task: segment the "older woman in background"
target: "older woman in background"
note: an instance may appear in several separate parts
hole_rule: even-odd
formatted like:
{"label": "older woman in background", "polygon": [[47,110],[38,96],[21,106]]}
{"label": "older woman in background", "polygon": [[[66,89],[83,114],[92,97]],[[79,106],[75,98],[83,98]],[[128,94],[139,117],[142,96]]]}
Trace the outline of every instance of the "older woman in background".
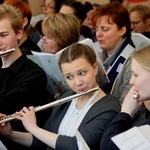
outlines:
{"label": "older woman in background", "polygon": [[101,59],[110,81],[109,83],[105,85],[105,91],[114,95],[120,102],[121,103],[128,92],[130,88],[129,82],[131,75],[129,56],[134,52],[134,45],[131,39],[130,20],[129,14],[127,9],[123,7],[121,3],[119,2],[115,2],[107,4],[101,6],[95,11],[93,15],[93,19],[96,29],[96,34],[99,45],[102,50],[102,52],[100,55]]}
{"label": "older woman in background", "polygon": [[[58,13],[61,7],[62,3],[63,3],[67,0],[44,0],[44,3],[41,5],[42,9],[44,15],[47,16],[49,14],[53,14]],[[41,20],[36,23],[34,27],[39,31],[41,35],[43,35],[42,30],[42,26],[41,26],[43,19]]]}
{"label": "older woman in background", "polygon": [[43,51],[46,52],[54,54],[60,50],[74,43],[78,42],[80,34],[80,24],[77,18],[77,17],[72,14],[66,14],[56,13],[58,14],[49,15],[43,20],[42,25],[42,29],[44,36],[40,42],[41,46],[43,46]]}
{"label": "older woman in background", "polygon": [[131,29],[134,31],[132,32],[140,33],[146,36],[146,37],[150,38],[150,7],[142,5],[137,5],[135,6],[129,11],[130,15],[131,25]]}

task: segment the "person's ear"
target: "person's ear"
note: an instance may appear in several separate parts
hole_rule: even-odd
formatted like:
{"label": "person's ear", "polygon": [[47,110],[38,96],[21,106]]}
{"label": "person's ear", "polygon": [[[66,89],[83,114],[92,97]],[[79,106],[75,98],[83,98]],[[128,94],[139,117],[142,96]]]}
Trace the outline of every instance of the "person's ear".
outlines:
{"label": "person's ear", "polygon": [[125,26],[121,28],[120,31],[120,36],[122,36],[126,33],[127,29]]}
{"label": "person's ear", "polygon": [[145,24],[148,26],[150,26],[150,18],[148,18],[145,20]]}
{"label": "person's ear", "polygon": [[23,33],[23,31],[21,29],[19,31],[18,29],[16,36],[19,41],[22,37]]}
{"label": "person's ear", "polygon": [[25,17],[23,19],[23,28],[25,28],[25,27],[28,23],[28,19],[29,18]]}
{"label": "person's ear", "polygon": [[98,72],[98,62],[95,62],[94,66],[93,64],[93,68],[94,70],[96,76]]}

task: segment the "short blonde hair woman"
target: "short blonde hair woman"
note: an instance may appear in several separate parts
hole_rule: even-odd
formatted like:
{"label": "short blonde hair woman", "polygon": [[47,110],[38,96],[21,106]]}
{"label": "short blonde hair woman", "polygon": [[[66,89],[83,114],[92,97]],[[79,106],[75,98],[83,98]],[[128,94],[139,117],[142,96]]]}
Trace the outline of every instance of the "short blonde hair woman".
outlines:
{"label": "short blonde hair woman", "polygon": [[[66,14],[59,13],[55,14],[49,15],[43,20],[42,25],[42,30],[44,35],[43,40],[43,46],[42,51],[55,54],[55,53],[64,48],[74,43],[78,42],[80,35],[80,24],[77,18],[77,17],[72,14]],[[42,44],[42,41],[40,41],[39,45],[41,45]]]}

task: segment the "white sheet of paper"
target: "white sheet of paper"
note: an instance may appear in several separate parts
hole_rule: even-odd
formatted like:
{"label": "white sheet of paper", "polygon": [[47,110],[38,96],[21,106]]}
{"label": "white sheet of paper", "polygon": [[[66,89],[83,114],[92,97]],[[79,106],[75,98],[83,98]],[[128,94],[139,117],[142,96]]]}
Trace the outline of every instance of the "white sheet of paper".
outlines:
{"label": "white sheet of paper", "polygon": [[1,141],[0,142],[0,150],[7,150],[7,149]]}
{"label": "white sheet of paper", "polygon": [[150,143],[150,126],[148,125],[143,125],[137,128],[139,128],[139,129],[145,137],[146,139],[147,137],[147,139]]}
{"label": "white sheet of paper", "polygon": [[[112,140],[117,146],[120,150],[146,150],[150,149],[150,143],[148,139],[146,138],[142,132],[143,128],[139,129],[138,127],[134,127],[124,132],[113,137],[112,136]],[[148,125],[148,130],[146,131],[150,133],[150,129]],[[144,129],[146,132],[145,128]],[[149,135],[150,137],[150,134]]]}

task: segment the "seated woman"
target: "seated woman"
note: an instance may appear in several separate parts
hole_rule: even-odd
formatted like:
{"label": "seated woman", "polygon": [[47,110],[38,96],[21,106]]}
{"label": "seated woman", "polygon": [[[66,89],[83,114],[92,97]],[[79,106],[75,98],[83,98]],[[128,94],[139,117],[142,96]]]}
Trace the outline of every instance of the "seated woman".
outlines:
{"label": "seated woman", "polygon": [[93,21],[96,29],[96,33],[97,39],[99,46],[102,51],[100,54],[101,59],[110,81],[109,83],[105,85],[104,90],[109,93],[113,94],[120,102],[121,103],[131,87],[129,83],[129,82],[131,75],[129,56],[133,53],[135,49],[134,47],[135,47],[131,38],[130,19],[129,14],[126,8],[124,8],[120,2],[115,2],[111,3],[102,5],[94,11],[93,17]]}
{"label": "seated woman", "polygon": [[[67,0],[43,0],[43,4],[41,5],[43,14],[44,14],[44,18],[45,17],[50,14],[54,14],[59,12],[60,8],[63,3],[64,2]],[[39,31],[41,35],[43,35],[42,28],[42,23],[43,19],[41,20],[40,20],[36,23],[34,27]]]}
{"label": "seated woman", "polygon": [[[78,42],[80,34],[80,25],[78,19],[72,14],[63,14],[59,13],[55,14],[46,16],[42,23],[42,28],[44,35],[38,44],[41,48],[43,52],[54,54],[66,47],[67,47],[72,44]],[[52,89],[51,85],[48,84],[48,90],[51,94],[51,89]],[[58,92],[54,93],[55,97],[56,97],[60,94],[59,90]]]}
{"label": "seated woman", "polygon": [[78,42],[80,34],[80,25],[77,18],[74,15],[70,14],[64,14],[58,13],[56,14],[50,15],[45,18],[42,23],[42,29],[44,36],[41,41],[42,43],[44,53],[45,52],[54,54],[64,48],[74,43]]}
{"label": "seated woman", "polygon": [[[115,98],[108,94],[109,95],[105,94],[100,88],[96,92],[85,95],[74,99],[70,102],[59,105],[53,108],[52,114],[45,124],[43,129],[36,125],[35,111],[34,107],[24,108],[19,112],[17,112],[15,118],[22,121],[24,126],[28,132],[26,133],[17,132],[12,130],[9,122],[7,123],[2,123],[0,127],[0,132],[10,139],[31,148],[40,149],[40,148],[45,149],[46,145],[48,150],[56,149],[67,150],[77,150],[81,147],[76,138],[76,131],[78,130],[84,139],[91,150],[99,150],[100,141],[104,131],[106,127],[118,113],[120,110],[120,106],[119,102]],[[86,45],[80,44],[73,44],[63,51],[59,58],[59,66],[65,79],[71,89],[66,91],[59,97],[62,98],[71,95],[75,93],[80,93],[89,90],[93,88],[98,87],[96,80],[96,76],[98,71],[98,63],[96,60],[96,55],[93,49]],[[0,116],[3,117],[3,113]]]}
{"label": "seated woman", "polygon": [[[101,143],[100,149],[103,150],[119,150],[111,140],[111,136],[112,137],[131,128],[132,124],[132,119],[139,108],[141,107],[142,103],[144,103],[148,111],[147,110],[147,114],[145,117],[147,120],[142,123],[141,124],[141,125],[146,124],[150,125],[150,100],[150,79],[149,81],[150,75],[150,46],[147,47],[142,49],[138,51],[135,51],[131,57],[131,64],[132,76],[130,82],[130,83],[132,86],[123,103],[121,111],[114,119],[109,125],[106,130],[103,136]],[[134,94],[136,94],[136,97],[134,97]]]}

